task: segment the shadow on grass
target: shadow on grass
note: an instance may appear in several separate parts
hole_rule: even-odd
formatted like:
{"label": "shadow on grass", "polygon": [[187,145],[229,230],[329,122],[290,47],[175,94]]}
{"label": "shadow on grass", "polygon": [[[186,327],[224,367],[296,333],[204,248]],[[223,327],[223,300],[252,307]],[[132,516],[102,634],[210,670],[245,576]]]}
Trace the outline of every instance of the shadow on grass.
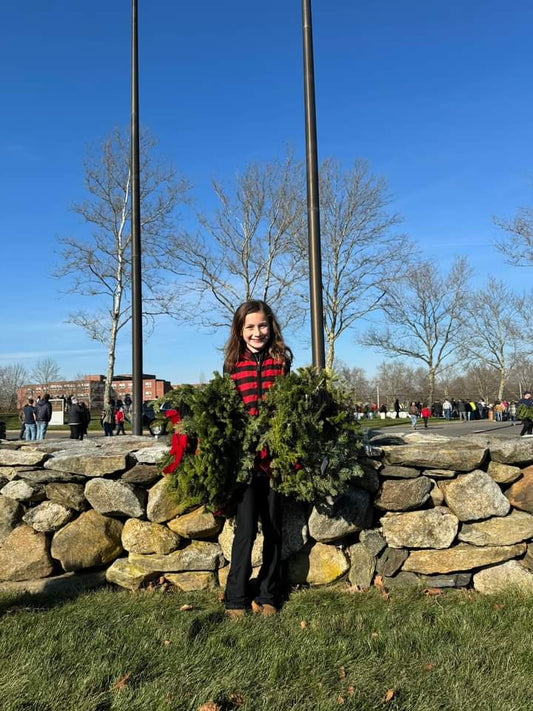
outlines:
{"label": "shadow on grass", "polygon": [[94,571],[78,579],[74,574],[68,578],[68,586],[65,586],[65,578],[60,581],[56,578],[51,578],[44,583],[42,589],[34,592],[21,590],[16,590],[0,592],[0,617],[6,614],[12,614],[20,610],[37,612],[48,610],[78,598],[79,596],[96,589],[112,589],[105,581],[105,571]]}

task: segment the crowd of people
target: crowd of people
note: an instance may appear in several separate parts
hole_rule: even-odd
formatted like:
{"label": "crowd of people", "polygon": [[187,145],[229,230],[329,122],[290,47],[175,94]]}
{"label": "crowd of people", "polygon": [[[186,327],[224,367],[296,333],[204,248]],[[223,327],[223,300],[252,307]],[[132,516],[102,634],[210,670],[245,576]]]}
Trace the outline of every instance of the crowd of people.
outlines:
{"label": "crowd of people", "polygon": [[[50,395],[47,393],[38,398],[37,403],[30,397],[20,413],[21,430],[18,437],[27,441],[44,440],[52,415],[52,406],[50,402]],[[132,402],[131,398],[128,393],[123,400],[125,401],[109,399],[101,412],[100,422],[106,436],[113,436],[115,429],[117,435],[121,434],[125,435],[124,423],[128,420]],[[84,401],[80,401],[74,396],[64,397],[66,418],[70,431],[70,439],[83,440],[87,433],[92,414]]]}
{"label": "crowd of people", "polygon": [[[437,418],[464,420],[494,419],[496,421],[508,421],[516,422],[516,413],[517,401],[498,400],[494,403],[487,403],[483,400],[479,400],[453,399],[433,402],[430,407],[430,417]],[[402,403],[396,400],[391,410],[386,403],[377,404],[369,402],[356,406],[356,413],[361,417],[371,419],[380,415],[382,418],[391,417],[400,418],[400,412],[408,412],[414,402]],[[419,414],[426,404],[418,401],[414,401]]]}
{"label": "crowd of people", "polygon": [[[533,400],[530,392],[526,391],[521,399],[517,401],[497,400],[493,403],[488,403],[483,400],[449,399],[433,402],[431,406],[419,401],[412,401],[408,404],[395,400],[392,410],[384,403],[366,403],[356,406],[356,413],[359,418],[373,419],[378,416],[400,418],[400,412],[407,413],[411,421],[412,428],[416,429],[420,417],[423,421],[424,427],[428,427],[429,418],[441,418],[448,421],[455,420],[465,422],[485,419],[496,422],[509,422],[514,426],[517,420],[521,420],[523,426],[520,436],[533,436]],[[531,407],[531,418],[528,411]]]}

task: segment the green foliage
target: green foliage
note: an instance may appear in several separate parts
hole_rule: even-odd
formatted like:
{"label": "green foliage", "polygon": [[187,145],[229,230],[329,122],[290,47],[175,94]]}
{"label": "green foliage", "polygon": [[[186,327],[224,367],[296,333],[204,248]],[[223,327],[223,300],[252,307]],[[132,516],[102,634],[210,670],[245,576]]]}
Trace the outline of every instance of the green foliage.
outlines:
{"label": "green foliage", "polygon": [[530,408],[524,403],[519,403],[517,407],[517,418],[521,420],[525,419],[529,419],[533,420],[533,404]]}
{"label": "green foliage", "polygon": [[[243,441],[249,419],[230,377],[215,373],[209,384],[200,387],[184,386],[166,394],[162,400],[169,406],[178,410],[183,418],[175,430],[187,435],[189,439],[187,450],[176,472],[169,476],[170,485],[176,492],[180,500],[188,505],[203,503],[214,510],[228,506],[237,484],[237,475],[243,468]],[[163,468],[170,462],[171,458],[167,457],[159,465]]]}
{"label": "green foliage", "polygon": [[310,502],[318,498],[339,493],[350,479],[362,474],[357,459],[362,446],[358,425],[354,419],[352,407],[341,389],[336,387],[331,374],[310,367],[301,369],[278,380],[268,393],[259,415],[259,430],[263,433],[260,446],[266,446],[272,457],[273,486],[286,495],[292,496],[299,500]]}
{"label": "green foliage", "polygon": [[[271,485],[285,495],[308,502],[340,491],[348,480],[363,473],[357,464],[357,457],[362,446],[351,406],[341,390],[335,386],[332,376],[308,367],[278,379],[269,391],[257,417],[248,416],[231,378],[215,373],[212,382],[200,387],[184,386],[165,395],[160,402],[179,410],[183,420],[176,426],[176,431],[188,435],[191,443],[177,470],[169,476],[171,487],[176,491],[180,501],[189,505],[203,503],[212,509],[229,509],[239,486],[249,482],[260,452],[267,448],[272,472]],[[161,463],[161,470],[172,460],[169,455]]]}

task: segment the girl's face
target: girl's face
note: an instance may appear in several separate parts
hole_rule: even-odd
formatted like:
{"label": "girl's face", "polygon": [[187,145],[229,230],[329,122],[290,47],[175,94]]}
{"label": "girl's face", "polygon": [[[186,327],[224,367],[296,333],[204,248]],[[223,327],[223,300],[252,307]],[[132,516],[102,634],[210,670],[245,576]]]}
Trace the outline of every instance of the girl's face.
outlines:
{"label": "girl's face", "polygon": [[247,347],[251,352],[256,353],[262,350],[267,344],[270,338],[270,327],[266,316],[262,310],[258,312],[251,313],[246,316],[241,335]]}

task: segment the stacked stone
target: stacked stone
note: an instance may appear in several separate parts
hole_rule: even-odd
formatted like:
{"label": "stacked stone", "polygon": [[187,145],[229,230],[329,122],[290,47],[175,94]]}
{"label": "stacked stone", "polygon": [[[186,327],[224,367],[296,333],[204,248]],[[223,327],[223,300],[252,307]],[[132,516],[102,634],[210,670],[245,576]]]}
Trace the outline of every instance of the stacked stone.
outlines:
{"label": "stacked stone", "polygon": [[[200,508],[185,515],[157,471],[157,463],[168,448],[168,444],[140,437],[77,441],[59,440],[23,445],[3,444],[0,448],[0,584],[0,589],[51,589],[49,583],[60,577],[69,580],[87,571],[100,570],[100,575],[84,576],[93,584],[102,584],[106,580],[133,590],[162,575],[173,584],[185,590],[215,587],[216,571],[224,562],[220,546],[216,541],[222,522]],[[43,578],[42,587],[21,583]],[[20,583],[9,586],[7,581]]]}
{"label": "stacked stone", "polygon": [[[363,473],[342,495],[308,506],[286,501],[283,522],[284,578],[291,584],[323,585],[345,577],[359,589],[369,588],[379,575],[385,586],[463,587],[472,586],[483,593],[514,587],[533,590],[533,445],[530,441],[429,438],[426,433],[413,433],[391,445],[381,437],[360,461]],[[95,585],[106,581],[133,590],[161,578],[184,591],[213,588],[226,582],[234,531],[234,521],[216,518],[202,507],[186,512],[157,471],[157,462],[168,449],[168,443],[139,437],[89,439],[85,441],[53,440],[24,444],[0,443],[0,589],[51,590],[63,580],[86,580]],[[261,566],[262,535],[259,531],[252,558],[255,574]]]}
{"label": "stacked stone", "polygon": [[[386,545],[379,556],[374,556],[375,572],[382,575],[385,586],[420,585],[427,587],[472,587],[483,593],[499,592],[510,587],[533,591],[533,514],[533,446],[529,441],[496,439],[491,441],[469,438],[458,440],[436,437],[427,440],[422,433],[406,437],[410,442],[401,446],[385,444],[381,451],[382,466],[379,471],[380,488],[374,502],[379,515],[380,532]],[[353,583],[365,585],[370,581],[362,576],[352,560]]]}

